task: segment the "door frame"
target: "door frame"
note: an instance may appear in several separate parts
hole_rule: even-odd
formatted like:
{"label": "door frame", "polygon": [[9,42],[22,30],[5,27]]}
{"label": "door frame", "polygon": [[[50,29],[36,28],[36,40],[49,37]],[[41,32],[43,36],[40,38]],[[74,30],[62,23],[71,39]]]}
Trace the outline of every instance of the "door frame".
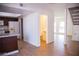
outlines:
{"label": "door frame", "polygon": [[[41,15],[44,15],[47,17],[46,22],[46,43],[47,45],[48,35],[48,15],[44,14],[43,14],[42,13],[39,18],[41,17]],[[39,22],[39,24],[40,24],[40,23]]]}

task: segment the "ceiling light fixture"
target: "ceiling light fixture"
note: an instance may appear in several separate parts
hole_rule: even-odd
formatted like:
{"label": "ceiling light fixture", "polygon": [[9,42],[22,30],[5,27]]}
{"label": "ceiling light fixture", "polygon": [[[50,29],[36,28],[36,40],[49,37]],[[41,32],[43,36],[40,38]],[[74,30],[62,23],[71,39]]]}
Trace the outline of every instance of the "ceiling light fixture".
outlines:
{"label": "ceiling light fixture", "polygon": [[23,5],[24,4],[20,3],[20,6],[23,7]]}

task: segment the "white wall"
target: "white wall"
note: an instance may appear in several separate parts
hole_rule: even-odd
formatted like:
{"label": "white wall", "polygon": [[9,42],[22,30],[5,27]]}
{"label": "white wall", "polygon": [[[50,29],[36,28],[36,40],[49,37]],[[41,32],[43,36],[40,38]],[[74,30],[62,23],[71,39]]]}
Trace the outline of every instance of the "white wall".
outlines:
{"label": "white wall", "polygon": [[54,41],[54,16],[52,11],[48,13],[48,30],[47,28],[48,32],[48,36],[47,43],[50,43]]}
{"label": "white wall", "polygon": [[70,36],[72,35],[72,29],[73,25],[70,13],[68,9],[67,10],[67,35]]}
{"label": "white wall", "polygon": [[39,14],[37,13],[34,13],[27,15],[23,17],[23,29],[24,37],[24,41],[28,42],[33,45],[37,47],[40,46],[40,34],[39,29],[40,31],[39,26]]}

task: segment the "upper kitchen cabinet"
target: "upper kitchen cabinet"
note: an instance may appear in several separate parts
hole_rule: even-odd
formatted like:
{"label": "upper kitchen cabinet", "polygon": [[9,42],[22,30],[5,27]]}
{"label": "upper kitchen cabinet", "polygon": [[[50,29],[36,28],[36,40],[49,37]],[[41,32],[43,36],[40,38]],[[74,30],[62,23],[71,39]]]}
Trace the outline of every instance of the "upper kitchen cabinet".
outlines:
{"label": "upper kitchen cabinet", "polygon": [[0,26],[4,25],[4,21],[2,20],[0,20]]}
{"label": "upper kitchen cabinet", "polygon": [[19,34],[19,22],[11,21],[9,21],[9,32],[13,34]]}
{"label": "upper kitchen cabinet", "polygon": [[[0,16],[0,25],[3,26],[4,29],[2,30],[6,33],[12,32],[9,30],[9,25],[11,27],[9,24],[10,20],[12,22],[16,22],[14,23],[18,22],[18,18],[16,17],[10,17]],[[16,25],[15,24],[15,26],[16,26]],[[0,26],[0,28],[1,28],[1,27]]]}

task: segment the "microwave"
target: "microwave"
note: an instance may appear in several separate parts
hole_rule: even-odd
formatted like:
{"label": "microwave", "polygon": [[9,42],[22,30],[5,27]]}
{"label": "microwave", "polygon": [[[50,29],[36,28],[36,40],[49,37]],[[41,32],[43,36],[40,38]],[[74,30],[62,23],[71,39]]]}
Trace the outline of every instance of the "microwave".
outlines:
{"label": "microwave", "polygon": [[4,25],[4,21],[0,20],[0,25]]}

